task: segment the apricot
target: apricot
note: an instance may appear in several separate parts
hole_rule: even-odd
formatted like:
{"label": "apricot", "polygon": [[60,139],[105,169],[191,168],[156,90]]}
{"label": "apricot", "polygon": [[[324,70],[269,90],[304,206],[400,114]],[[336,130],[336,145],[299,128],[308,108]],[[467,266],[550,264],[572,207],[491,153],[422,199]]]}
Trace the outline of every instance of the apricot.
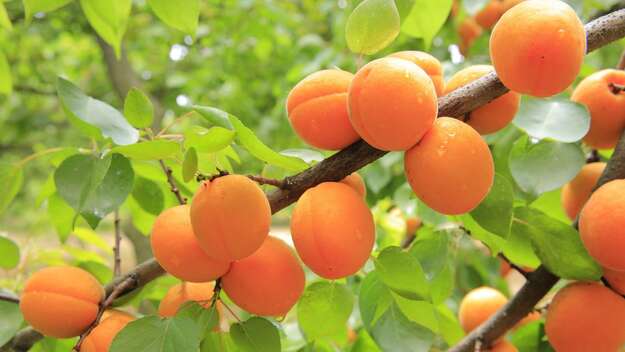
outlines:
{"label": "apricot", "polygon": [[363,179],[362,178],[358,173],[354,172],[346,177],[342,180],[340,182],[347,185],[351,187],[364,198],[365,196],[366,198],[366,186]]}
{"label": "apricot", "polygon": [[502,293],[491,287],[479,287],[468,292],[461,301],[458,314],[461,326],[463,327],[464,331],[468,333],[473,330],[484,322],[492,315],[500,309],[508,300]]}
{"label": "apricot", "polygon": [[33,274],[26,282],[20,301],[20,309],[26,321],[36,330],[44,335],[59,338],[67,338],[80,335],[95,319],[99,308],[99,304],[104,296],[104,290],[95,277],[83,269],[67,266],[45,268]]}
{"label": "apricot", "polygon": [[122,314],[116,313],[117,314],[112,314],[102,319],[99,323],[84,339],[79,352],[108,352],[113,340],[116,336],[130,321],[134,320],[135,318],[126,313]]}
{"label": "apricot", "polygon": [[411,235],[416,233],[417,230],[421,227],[422,223],[421,219],[417,217],[410,217],[406,219],[406,233]]}
{"label": "apricot", "polygon": [[203,282],[212,281],[226,273],[231,263],[210,259],[200,246],[192,228],[190,217],[190,205],[180,205],[165,210],[155,220],[151,236],[151,246],[155,257],[159,264],[170,274],[182,280],[192,282]]}
{"label": "apricot", "polygon": [[424,70],[427,75],[431,78],[435,88],[437,96],[442,96],[444,89],[443,71],[442,66],[439,60],[430,54],[420,51],[401,51],[389,55],[386,57],[392,57],[406,60],[412,62]]}
{"label": "apricot", "polygon": [[437,115],[438,109],[436,91],[431,79],[419,66],[406,60],[390,57],[375,60],[362,67],[356,74],[349,88],[348,102],[351,122],[357,133],[369,144],[376,148],[387,151],[396,150],[406,150],[415,145],[430,128]]}
{"label": "apricot", "polygon": [[509,10],[513,7],[520,3],[524,1],[525,0],[504,0],[502,1],[504,13]]}
{"label": "apricot", "polygon": [[297,258],[289,246],[279,239],[268,236],[261,247],[251,256],[233,263],[231,269],[222,279],[222,285],[223,289],[234,303],[251,314],[281,317],[286,315],[302,294],[305,286],[305,277],[304,272]]}
{"label": "apricot", "polygon": [[504,260],[500,258],[499,260],[500,264],[499,271],[501,277],[505,277],[512,269],[511,265],[505,260]]}
{"label": "apricot", "polygon": [[101,320],[102,321],[111,317],[114,318],[118,318],[124,320],[134,320],[135,318],[132,314],[116,309],[108,309],[104,311],[102,315]]}
{"label": "apricot", "polygon": [[329,69],[316,72],[306,77],[295,86],[288,95],[286,103],[289,120],[296,133],[309,145],[326,150],[336,150],[341,149],[357,141],[359,137],[349,121],[347,105],[347,92],[354,75],[348,72],[336,69]]}
{"label": "apricot", "polygon": [[520,328],[521,327],[532,322],[540,320],[542,316],[539,312],[535,311],[531,312],[517,323],[513,328],[514,329]]}
{"label": "apricot", "polygon": [[613,290],[617,292],[622,295],[625,295],[625,271],[617,271],[606,268],[603,268],[603,275]]}
{"label": "apricot", "polygon": [[[520,94],[511,91],[478,108],[465,115],[464,121],[476,130],[480,134],[488,134],[496,132],[505,127],[512,121],[518,110],[520,105]],[[474,65],[461,70],[452,76],[446,84],[445,95],[495,70],[491,65]]]}
{"label": "apricot", "polygon": [[482,34],[483,30],[482,28],[473,18],[467,17],[462,21],[458,27],[458,34],[461,40],[459,44],[459,48],[461,53],[466,56],[468,53],[470,48],[476,39]]}
{"label": "apricot", "polygon": [[591,119],[591,123],[590,128],[584,139],[585,144],[596,149],[611,149],[615,146],[622,132],[625,128],[625,93],[621,92],[614,92],[611,87],[612,84],[616,84],[621,85],[625,84],[625,71],[612,69],[605,69],[594,73],[582,80],[572,93],[571,100],[586,106],[589,112]]}
{"label": "apricot", "polygon": [[493,27],[497,22],[504,12],[504,6],[501,0],[491,0],[486,6],[475,15],[475,20],[481,27],[489,29]]}
{"label": "apricot", "polygon": [[477,132],[471,127],[465,123],[452,118],[443,117],[436,120],[433,127],[423,138],[420,143],[405,153],[404,162],[405,173],[411,187],[419,199],[431,208],[443,214],[454,215],[468,212],[475,208],[487,196],[494,179],[494,163],[488,146]]}
{"label": "apricot", "polygon": [[158,311],[160,316],[165,317],[170,317],[174,316],[184,303],[193,301],[205,307],[209,307],[213,296],[214,284],[213,282],[196,283],[184,282],[170,287],[163,299],[160,302]]}
{"label": "apricot", "polygon": [[604,162],[592,162],[594,163],[585,164],[577,175],[573,179],[563,186],[561,193],[561,203],[568,217],[573,221],[578,215],[583,206],[589,198],[606,165]]}
{"label": "apricot", "polygon": [[594,282],[577,282],[568,285],[557,293],[549,305],[546,317],[545,331],[549,341],[556,351],[574,352],[601,351],[618,351],[625,343],[625,300],[604,286]]}
{"label": "apricot", "polygon": [[518,349],[511,343],[506,340],[502,339],[494,343],[490,349],[487,350],[490,352],[518,352]]}
{"label": "apricot", "polygon": [[584,26],[572,8],[562,1],[527,0],[505,12],[493,29],[490,39],[490,54],[491,60],[500,79],[506,87],[519,93],[539,97],[548,97],[561,92],[572,84],[580,70],[586,50],[586,39]]}
{"label": "apricot", "polygon": [[268,234],[271,221],[271,211],[269,203],[265,195],[259,186],[245,176],[237,175],[228,175],[209,181],[204,181],[197,190],[191,205],[190,214],[192,227],[200,246],[209,257],[217,261],[228,262],[246,257],[253,253],[261,246]]}
{"label": "apricot", "polygon": [[613,180],[598,188],[590,197],[581,211],[579,219],[579,228],[582,241],[591,256],[604,267],[618,271],[625,271],[625,229],[625,219],[623,215],[625,211],[625,180]]}
{"label": "apricot", "polygon": [[337,279],[354,274],[363,266],[370,256],[375,240],[375,227],[372,214],[361,196],[351,188],[341,183],[325,182],[305,191],[298,201],[293,211],[291,219],[291,233],[295,247],[302,261],[316,274],[327,279]]}

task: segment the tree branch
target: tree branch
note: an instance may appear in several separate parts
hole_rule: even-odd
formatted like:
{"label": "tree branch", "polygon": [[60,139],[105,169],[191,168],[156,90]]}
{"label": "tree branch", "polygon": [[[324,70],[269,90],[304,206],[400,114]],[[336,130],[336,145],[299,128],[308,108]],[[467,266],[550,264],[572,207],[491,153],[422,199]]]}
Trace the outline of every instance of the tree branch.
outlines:
{"label": "tree branch", "polygon": [[181,194],[179,189],[176,184],[175,180],[173,176],[171,168],[167,167],[164,162],[163,160],[159,160],[159,162],[167,178],[167,182],[169,183],[172,193],[176,196],[177,199],[180,204],[186,204],[186,198],[184,198]]}
{"label": "tree branch", "polygon": [[19,297],[16,296],[10,293],[4,292],[0,292],[0,301],[5,301],[19,304]]}
{"label": "tree branch", "polygon": [[117,208],[114,212],[114,220],[115,240],[115,244],[113,249],[114,255],[114,277],[119,277],[121,273],[121,268],[120,245],[121,241],[120,224],[119,211]]}

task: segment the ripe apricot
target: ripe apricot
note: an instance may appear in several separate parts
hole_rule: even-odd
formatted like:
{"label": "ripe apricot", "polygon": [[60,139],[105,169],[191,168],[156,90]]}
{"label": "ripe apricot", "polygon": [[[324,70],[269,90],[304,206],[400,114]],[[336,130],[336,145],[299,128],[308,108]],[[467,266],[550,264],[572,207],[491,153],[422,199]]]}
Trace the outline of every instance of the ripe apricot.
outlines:
{"label": "ripe apricot", "polygon": [[494,163],[488,146],[477,132],[467,124],[452,118],[444,117],[436,120],[433,127],[416,146],[405,153],[404,162],[405,173],[411,187],[419,199],[431,208],[443,214],[452,215],[465,213],[475,208],[487,195],[493,182],[494,176]]}
{"label": "ripe apricot", "polygon": [[369,144],[376,148],[387,151],[396,150],[406,150],[415,145],[430,128],[437,115],[438,108],[436,92],[432,81],[420,67],[413,63],[406,60],[391,57],[387,57],[372,61],[360,69],[356,74],[349,88],[348,102],[351,122],[358,134]]}
{"label": "ripe apricot", "polygon": [[505,9],[501,0],[491,0],[486,6],[475,15],[475,20],[481,27],[489,29],[492,28],[503,14]]}
{"label": "ripe apricot", "polygon": [[579,212],[590,196],[593,189],[605,168],[606,163],[602,162],[592,162],[594,163],[585,164],[577,175],[573,179],[563,186],[561,193],[561,203],[568,217],[573,220],[578,216]]}
{"label": "ripe apricot", "polygon": [[316,72],[306,77],[295,86],[288,95],[286,104],[289,120],[296,133],[308,144],[321,149],[332,150],[341,149],[357,141],[359,137],[349,121],[347,105],[347,91],[353,77],[351,73],[336,69],[329,69]]}
{"label": "ripe apricot", "polygon": [[360,194],[361,196],[366,197],[366,186],[363,179],[362,178],[358,173],[354,172],[346,177],[342,180],[340,182],[345,184],[353,188],[356,192]]}
{"label": "ripe apricot", "polygon": [[549,341],[556,351],[575,352],[600,351],[618,351],[625,343],[625,300],[604,286],[594,282],[576,282],[568,285],[557,293],[551,302],[547,311],[545,329]]}
{"label": "ripe apricot", "polygon": [[437,95],[440,96],[443,94],[444,88],[443,71],[442,66],[439,60],[430,54],[420,51],[400,51],[387,56],[406,60],[412,62],[420,67],[431,79],[434,85]]}
{"label": "ripe apricot", "polygon": [[572,93],[571,100],[585,105],[590,113],[591,121],[590,129],[584,138],[584,142],[592,148],[601,149],[610,149],[615,147],[621,133],[625,128],[625,93],[621,92],[614,92],[611,87],[614,84],[622,85],[625,84],[625,71],[612,69],[606,69],[594,73],[582,80]]}
{"label": "ripe apricot", "polygon": [[422,223],[421,219],[417,217],[410,217],[406,219],[406,233],[409,234],[415,234],[417,230],[421,227]]}
{"label": "ripe apricot", "polygon": [[116,313],[117,314],[112,314],[102,319],[99,323],[84,339],[79,352],[108,352],[113,340],[116,336],[130,321],[134,320],[135,318],[126,313],[122,314]]}
{"label": "ripe apricot", "polygon": [[67,266],[45,268],[33,274],[27,281],[20,300],[20,309],[26,321],[36,330],[47,336],[58,338],[67,338],[80,335],[95,319],[99,308],[99,303],[104,297],[104,290],[95,277],[83,269]]}
{"label": "ripe apricot", "polygon": [[625,210],[625,180],[613,180],[598,188],[590,197],[581,211],[579,219],[579,228],[582,241],[591,256],[604,267],[619,271],[625,271],[625,229],[625,218],[623,214]]}
{"label": "ripe apricot", "polygon": [[[465,115],[465,122],[475,129],[480,134],[488,134],[493,133],[507,126],[513,119],[519,109],[520,101],[520,94],[511,91],[476,109]],[[456,89],[468,84],[477,79],[495,70],[491,65],[474,65],[461,70],[452,76],[446,84],[445,95]]]}
{"label": "ripe apricot", "polygon": [[235,304],[252,314],[279,317],[286,315],[291,308],[298,300],[303,292],[305,284],[305,277],[304,272],[297,258],[291,249],[282,241],[276,238],[268,236],[262,246],[251,256],[233,263],[231,269],[222,279],[222,287]]}
{"label": "ripe apricot", "polygon": [[124,320],[134,320],[135,318],[132,314],[116,309],[108,309],[104,311],[102,315],[101,320],[102,321],[109,318],[109,317],[118,318]]}
{"label": "ripe apricot", "polygon": [[151,236],[151,246],[155,257],[159,264],[170,274],[184,281],[197,282],[203,282],[212,281],[226,273],[231,263],[210,259],[200,246],[192,228],[190,217],[190,205],[179,205],[163,211],[155,220]]}
{"label": "ripe apricot", "polygon": [[502,1],[504,13],[513,7],[520,3],[524,1],[525,0],[504,0]]}
{"label": "ripe apricot", "polygon": [[200,246],[209,257],[222,262],[228,262],[249,256],[259,248],[268,234],[271,221],[271,211],[269,203],[265,195],[259,186],[245,176],[237,175],[228,175],[209,181],[205,181],[201,184],[192,201],[190,213],[193,230]]}
{"label": "ripe apricot", "polygon": [[483,30],[481,26],[471,17],[466,17],[460,24],[458,27],[458,34],[461,40],[459,44],[459,48],[461,53],[466,56],[468,53],[471,46],[476,39],[482,34]]}
{"label": "ripe apricot", "polygon": [[608,282],[612,289],[622,295],[625,295],[625,271],[617,271],[606,268],[603,268],[603,276]]}
{"label": "ripe apricot", "polygon": [[511,343],[506,340],[502,339],[494,343],[490,349],[487,350],[490,352],[518,352],[518,349]]}
{"label": "ripe apricot", "polygon": [[198,283],[184,282],[170,287],[163,299],[160,302],[158,311],[160,316],[165,317],[169,317],[174,316],[184,303],[193,301],[205,307],[210,306],[210,300],[212,299],[214,287],[214,283],[210,282]]}
{"label": "ripe apricot", "polygon": [[586,38],[583,24],[569,5],[559,0],[546,1],[542,0],[527,0],[505,12],[493,29],[490,39],[490,57],[497,74],[505,86],[516,92],[538,97],[548,97],[563,91],[574,81],[580,70],[586,50]]}
{"label": "ripe apricot", "polygon": [[461,301],[458,314],[461,326],[463,327],[464,331],[468,333],[473,330],[484,322],[492,315],[500,309],[508,300],[502,293],[491,287],[479,287],[468,292]]}
{"label": "ripe apricot", "polygon": [[369,257],[375,240],[375,227],[371,213],[361,196],[351,188],[341,183],[325,182],[305,191],[298,201],[293,211],[291,219],[291,232],[295,247],[302,261],[316,274],[327,279],[335,279],[354,274],[363,266]]}

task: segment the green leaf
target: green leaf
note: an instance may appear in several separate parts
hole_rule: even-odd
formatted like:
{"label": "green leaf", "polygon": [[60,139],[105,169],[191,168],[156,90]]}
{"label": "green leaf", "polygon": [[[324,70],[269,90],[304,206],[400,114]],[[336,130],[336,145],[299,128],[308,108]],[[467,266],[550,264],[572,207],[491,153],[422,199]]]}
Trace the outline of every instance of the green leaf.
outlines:
{"label": "green leaf", "polygon": [[113,279],[113,272],[109,266],[96,261],[92,261],[86,260],[88,261],[81,261],[78,263],[78,267],[82,268],[90,273],[103,285],[109,282]]}
{"label": "green leaf", "polygon": [[320,281],[312,284],[307,287],[299,301],[297,307],[297,314],[299,325],[309,341],[324,338],[332,338],[346,332],[347,321],[352,311],[354,302],[352,294],[346,286],[336,282]]}
{"label": "green leaf", "polygon": [[8,61],[4,53],[0,50],[0,94],[4,94],[8,95],[12,93],[13,87],[11,71]]}
{"label": "green leaf", "polygon": [[430,47],[431,41],[441,28],[447,19],[452,5],[452,0],[416,0],[412,10],[402,23],[401,30],[404,33],[417,38],[423,38],[426,49]]}
{"label": "green leaf", "polygon": [[197,151],[209,153],[216,152],[225,148],[231,144],[235,137],[236,133],[229,129],[217,126],[209,129],[199,126],[192,126],[186,130],[184,134],[184,144],[186,148],[196,147]]}
{"label": "green leaf", "polygon": [[564,279],[597,281],[602,275],[602,268],[592,259],[583,245],[578,233],[572,226],[554,219],[537,210],[526,207],[515,208],[513,230],[531,239],[537,255],[550,272]]}
{"label": "green leaf", "polygon": [[249,352],[277,352],[281,351],[280,335],[276,327],[266,319],[258,317],[252,317],[246,321],[239,323],[233,324],[230,329],[230,333],[235,343],[242,351]]}
{"label": "green leaf", "polygon": [[198,158],[197,153],[194,147],[190,147],[185,153],[182,168],[183,181],[188,182],[192,180],[198,170]]}
{"label": "green leaf", "polygon": [[347,19],[345,34],[348,47],[353,52],[369,55],[375,53],[389,45],[397,36],[400,30],[400,16],[397,8],[393,0],[364,0],[356,7]]}
{"label": "green leaf", "polygon": [[10,19],[6,11],[6,9],[3,3],[0,3],[0,27],[4,28],[8,30],[12,30],[12,24]]}
{"label": "green leaf", "polygon": [[127,24],[131,9],[132,0],[109,0],[105,1],[97,0],[80,0],[81,6],[89,23],[101,38],[113,47],[118,58],[121,52],[121,42],[126,30]]}
{"label": "green leaf", "polygon": [[537,351],[542,352],[552,352],[554,351],[547,340],[544,329],[544,322],[540,321],[536,321],[526,324],[513,331],[510,338],[511,342],[517,347],[519,352],[533,352]]}
{"label": "green leaf", "polygon": [[412,255],[398,247],[392,246],[383,250],[374,261],[380,279],[391,289],[401,295],[410,299],[429,299],[429,285],[422,267],[418,260]]}
{"label": "green leaf", "polygon": [[140,160],[154,160],[171,158],[175,157],[178,152],[180,152],[180,146],[177,142],[169,140],[153,140],[129,145],[119,146],[112,149],[112,151],[125,155],[127,157]]}
{"label": "green leaf", "polygon": [[415,0],[395,0],[395,3],[399,13],[402,24],[404,20],[408,15],[411,11],[415,3]]}
{"label": "green leaf", "polygon": [[196,302],[191,301],[183,304],[176,314],[177,317],[185,317],[190,319],[195,322],[197,326],[197,330],[201,333],[205,332],[210,331],[219,324],[219,314],[215,306],[213,306],[206,308],[200,305]]}
{"label": "green leaf", "polygon": [[396,304],[392,304],[388,310],[382,315],[370,331],[372,336],[380,348],[384,351],[402,352],[429,351],[435,336],[430,330],[407,319]]}
{"label": "green leaf", "polygon": [[133,87],[128,93],[124,102],[124,114],[129,123],[138,128],[145,128],[151,126],[154,116],[154,110],[151,100],[140,90]]}
{"label": "green leaf", "polygon": [[513,124],[526,131],[528,135],[539,140],[549,138],[562,142],[568,143],[578,141],[584,137],[590,128],[590,116],[587,108],[583,105],[572,101],[563,97],[557,97],[546,99],[541,99],[524,96],[518,112],[513,121]]}
{"label": "green leaf", "polygon": [[0,192],[0,215],[5,211],[22,187],[23,181],[23,170],[19,165],[9,164],[11,163],[0,162],[0,184],[3,188],[3,192]]}
{"label": "green leaf", "polygon": [[194,105],[192,109],[198,113],[208,122],[214,125],[225,128],[230,129],[234,129],[230,121],[229,116],[230,114],[222,110],[213,107]]}
{"label": "green leaf", "polygon": [[0,301],[0,346],[4,345],[12,338],[21,326],[23,321],[23,317],[20,311],[18,304],[12,302],[4,301]]}
{"label": "green leaf", "polygon": [[298,158],[304,161],[308,164],[313,164],[321,161],[324,159],[324,155],[318,151],[314,150],[306,149],[287,149],[281,151],[280,154],[284,155]]}
{"label": "green leaf", "polygon": [[25,17],[28,21],[36,12],[50,12],[64,6],[73,0],[23,0],[24,7],[25,11]]}
{"label": "green leaf", "polygon": [[103,239],[103,237],[91,229],[84,227],[78,227],[73,230],[73,235],[81,241],[86,244],[92,245],[98,248],[106,253],[113,254],[111,246]]}
{"label": "green leaf", "polygon": [[427,228],[420,231],[418,237],[413,243],[408,252],[418,260],[422,267],[426,277],[430,283],[430,292],[431,300],[435,305],[443,302],[452,294],[454,286],[454,274],[452,258],[449,254],[448,235],[443,231],[432,231]]}
{"label": "green leaf", "polygon": [[141,177],[137,177],[135,180],[132,192],[132,196],[143,209],[149,213],[155,215],[159,215],[164,207],[165,200],[163,192],[157,183],[149,179]]}
{"label": "green leaf", "polygon": [[511,222],[513,210],[514,194],[514,189],[512,184],[502,175],[496,173],[494,179],[493,185],[490,190],[487,196],[470,214],[477,223],[482,227],[492,233],[500,236],[506,238],[510,231]]}
{"label": "green leaf", "polygon": [[168,319],[164,319],[154,316],[149,316],[129,322],[127,326],[117,334],[112,343],[109,352],[167,352],[194,351],[198,350],[200,343],[200,335],[193,320],[187,317],[176,317]]}
{"label": "green leaf", "polygon": [[99,100],[90,97],[84,94],[79,88],[69,81],[59,77],[57,80],[57,92],[66,112],[72,122],[76,123],[80,128],[92,136],[101,134],[112,139],[117,145],[125,145],[137,142],[139,135],[138,131],[130,125],[121,113],[111,106]]}
{"label": "green leaf", "polygon": [[427,328],[434,333],[438,334],[440,330],[436,311],[434,306],[430,302],[419,300],[410,300],[394,294],[394,300],[396,305],[406,318],[411,321]]}
{"label": "green leaf", "polygon": [[0,236],[0,268],[7,269],[12,269],[16,267],[19,263],[20,257],[20,251],[18,246],[10,239],[6,237]]}
{"label": "green leaf", "polygon": [[175,1],[165,0],[148,0],[148,3],[156,15],[165,23],[169,26],[179,30],[194,37],[197,29],[199,14],[199,0],[179,0]]}
{"label": "green leaf", "polygon": [[72,229],[73,221],[76,212],[55,192],[48,199],[48,214],[54,226],[61,243],[65,243]]}
{"label": "green leaf", "polygon": [[364,326],[369,330],[375,325],[377,321],[393,302],[393,298],[391,293],[387,286],[380,280],[379,275],[377,271],[371,271],[364,279],[361,284],[359,295],[359,309]]}
{"label": "green leaf", "polygon": [[232,339],[229,333],[220,333],[211,331],[205,335],[203,342],[202,340],[200,351],[203,352],[237,352],[239,351]]}

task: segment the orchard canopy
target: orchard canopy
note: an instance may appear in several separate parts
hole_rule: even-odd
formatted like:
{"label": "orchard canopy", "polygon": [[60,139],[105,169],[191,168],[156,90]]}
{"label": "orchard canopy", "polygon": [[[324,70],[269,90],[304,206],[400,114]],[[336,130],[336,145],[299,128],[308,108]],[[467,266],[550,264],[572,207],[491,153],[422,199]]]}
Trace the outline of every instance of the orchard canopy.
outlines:
{"label": "orchard canopy", "polygon": [[625,346],[625,1],[597,0],[3,0],[0,9],[0,352],[79,352],[416,352],[439,351],[462,352],[624,352]]}

